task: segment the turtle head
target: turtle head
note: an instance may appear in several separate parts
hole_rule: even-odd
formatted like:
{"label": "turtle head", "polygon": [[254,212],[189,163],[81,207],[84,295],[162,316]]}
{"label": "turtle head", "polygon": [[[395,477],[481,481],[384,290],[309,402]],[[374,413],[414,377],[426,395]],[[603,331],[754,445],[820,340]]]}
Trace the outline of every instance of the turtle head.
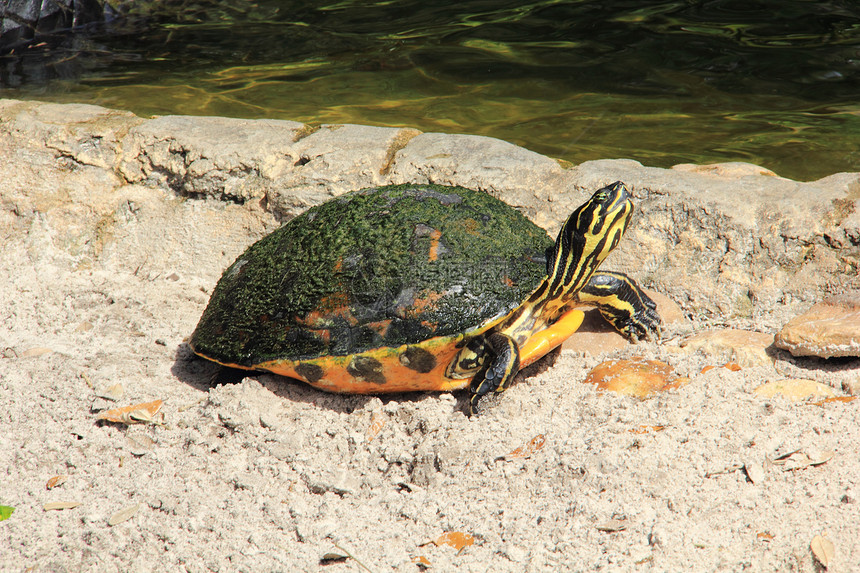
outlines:
{"label": "turtle head", "polygon": [[633,205],[629,192],[624,184],[618,181],[595,192],[589,200],[572,213],[561,229],[548,261],[548,277],[549,289],[548,298],[569,298],[579,292],[611,250],[617,246],[629,222],[633,209]]}

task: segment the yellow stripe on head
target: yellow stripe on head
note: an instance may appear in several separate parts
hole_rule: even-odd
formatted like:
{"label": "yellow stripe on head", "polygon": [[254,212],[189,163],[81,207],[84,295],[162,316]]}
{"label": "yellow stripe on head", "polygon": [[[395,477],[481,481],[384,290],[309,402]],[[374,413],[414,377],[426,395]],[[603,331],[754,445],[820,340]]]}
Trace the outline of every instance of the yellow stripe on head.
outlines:
{"label": "yellow stripe on head", "polygon": [[568,298],[574,295],[586,284],[590,277],[604,259],[618,244],[626,228],[633,210],[633,205],[628,191],[622,182],[616,182],[599,190],[570,216],[561,229],[552,253],[551,273],[548,279],[550,286],[547,298]]}

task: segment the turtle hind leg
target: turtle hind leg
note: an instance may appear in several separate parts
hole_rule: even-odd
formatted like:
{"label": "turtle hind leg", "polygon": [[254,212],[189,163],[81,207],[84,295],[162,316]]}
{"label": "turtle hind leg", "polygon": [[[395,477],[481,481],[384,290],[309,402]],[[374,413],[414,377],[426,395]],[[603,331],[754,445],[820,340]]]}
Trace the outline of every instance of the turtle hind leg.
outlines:
{"label": "turtle hind leg", "polygon": [[662,321],[656,309],[656,305],[633,280],[623,273],[604,271],[599,271],[594,274],[586,285],[577,295],[578,300],[583,303],[596,306],[601,314],[617,331],[630,340],[655,339],[660,337]]}
{"label": "turtle hind leg", "polygon": [[519,370],[520,361],[519,354],[519,349],[515,341],[509,336],[496,332],[485,338],[494,356],[488,363],[487,367],[476,375],[470,387],[470,416],[478,413],[478,403],[483,396],[491,392],[501,392],[505,390],[508,383],[512,380]]}
{"label": "turtle hind leg", "polygon": [[560,345],[581,326],[585,313],[578,309],[570,309],[563,314],[553,323],[542,330],[534,333],[520,348],[520,354],[521,368],[534,363]]}

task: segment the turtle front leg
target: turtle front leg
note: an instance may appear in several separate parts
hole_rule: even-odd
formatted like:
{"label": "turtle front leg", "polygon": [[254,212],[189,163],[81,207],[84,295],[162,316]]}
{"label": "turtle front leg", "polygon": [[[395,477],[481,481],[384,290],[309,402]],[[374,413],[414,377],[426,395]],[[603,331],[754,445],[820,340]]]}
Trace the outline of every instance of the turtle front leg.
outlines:
{"label": "turtle front leg", "polygon": [[491,392],[502,392],[518,372],[520,363],[519,354],[519,349],[515,341],[509,336],[497,332],[489,335],[486,339],[489,347],[494,356],[483,373],[476,375],[470,387],[470,415],[478,414],[477,404],[484,395]]}
{"label": "turtle front leg", "polygon": [[660,337],[662,321],[656,310],[656,305],[633,280],[623,273],[604,271],[597,271],[576,296],[580,302],[596,306],[602,315],[617,331],[630,340],[655,339]]}

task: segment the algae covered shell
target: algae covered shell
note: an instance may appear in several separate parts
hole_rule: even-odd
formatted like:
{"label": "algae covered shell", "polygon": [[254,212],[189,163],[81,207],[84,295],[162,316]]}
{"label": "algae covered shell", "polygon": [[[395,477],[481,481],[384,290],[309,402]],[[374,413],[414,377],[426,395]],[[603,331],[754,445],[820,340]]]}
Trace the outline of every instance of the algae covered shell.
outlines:
{"label": "algae covered shell", "polygon": [[[419,345],[426,341],[442,339],[480,330],[522,303],[546,275],[546,251],[554,244],[547,234],[512,207],[486,193],[463,188],[432,185],[398,185],[352,191],[308,210],[250,247],[223,274],[190,341],[195,352],[222,364],[254,369],[275,362],[296,362],[323,357],[344,357],[374,349]],[[437,361],[435,349],[416,350],[412,353],[416,361]]]}

